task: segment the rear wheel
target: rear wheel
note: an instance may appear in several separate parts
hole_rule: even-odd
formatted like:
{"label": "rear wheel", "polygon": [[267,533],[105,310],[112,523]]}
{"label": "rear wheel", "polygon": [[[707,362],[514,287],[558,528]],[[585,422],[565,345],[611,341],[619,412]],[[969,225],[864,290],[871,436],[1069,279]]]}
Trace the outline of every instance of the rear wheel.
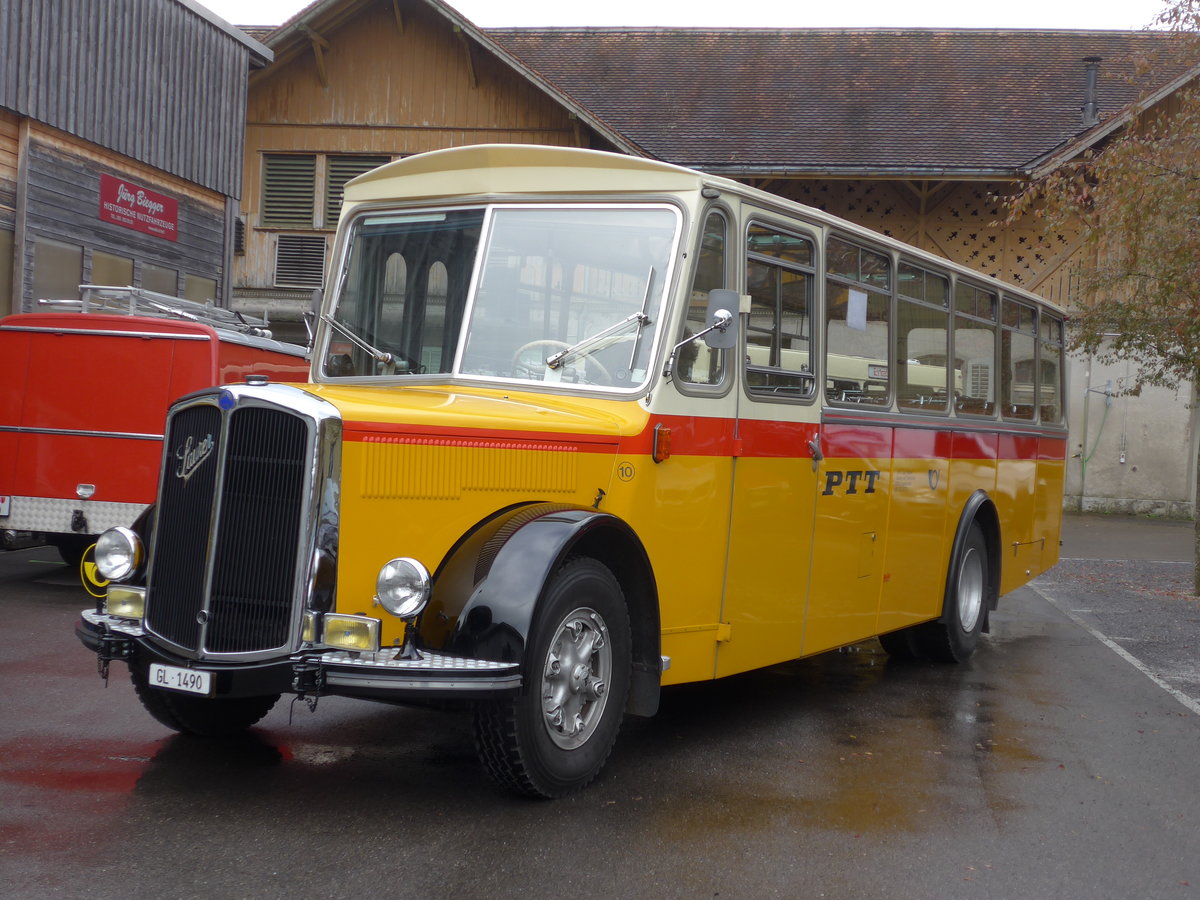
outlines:
{"label": "rear wheel", "polygon": [[280,698],[279,694],[255,697],[215,698],[195,697],[151,687],[147,681],[145,673],[131,666],[131,676],[136,693],[144,708],[161,724],[185,734],[206,737],[226,737],[240,733],[263,718]]}
{"label": "rear wheel", "polygon": [[950,663],[965,662],[975,650],[987,616],[987,609],[990,561],[982,531],[976,524],[972,524],[960,553],[953,563],[949,574],[942,620],[921,626],[921,644],[927,656],[936,661]]}
{"label": "rear wheel", "polygon": [[534,622],[528,652],[527,678],[518,696],[479,704],[475,722],[476,745],[482,763],[498,784],[534,797],[559,797],[583,788],[596,777],[611,752],[621,722],[630,683],[631,641],[628,613],[619,583],[608,568],[592,559],[578,558],[568,561],[551,580]]}

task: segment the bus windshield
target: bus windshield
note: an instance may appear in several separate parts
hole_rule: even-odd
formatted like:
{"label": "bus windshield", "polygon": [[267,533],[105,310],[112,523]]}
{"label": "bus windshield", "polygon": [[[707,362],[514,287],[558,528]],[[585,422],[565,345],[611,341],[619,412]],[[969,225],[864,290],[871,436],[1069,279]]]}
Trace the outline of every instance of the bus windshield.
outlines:
{"label": "bus windshield", "polygon": [[332,327],[323,365],[325,374],[333,378],[432,375],[626,389],[635,388],[646,381],[679,233],[680,213],[665,204],[515,206],[369,214],[354,225],[335,310],[325,322]]}

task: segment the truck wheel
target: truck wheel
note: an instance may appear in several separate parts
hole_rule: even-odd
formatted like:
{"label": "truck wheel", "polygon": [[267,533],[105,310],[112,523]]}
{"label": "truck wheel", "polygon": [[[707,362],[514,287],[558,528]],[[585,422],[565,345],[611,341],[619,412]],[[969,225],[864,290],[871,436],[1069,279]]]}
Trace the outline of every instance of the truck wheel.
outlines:
{"label": "truck wheel", "polygon": [[931,622],[921,627],[921,644],[927,656],[937,662],[964,663],[974,652],[987,615],[987,598],[989,579],[989,561],[987,548],[981,529],[972,523],[960,554],[952,563],[948,578],[943,617],[943,621]]}
{"label": "truck wheel", "polygon": [[476,746],[482,764],[500,785],[526,795],[545,798],[559,797],[581,789],[596,777],[611,752],[622,718],[629,688],[631,667],[631,633],[624,596],[613,573],[595,560],[581,557],[570,560],[552,577],[535,618],[528,647],[527,678],[517,696],[481,703],[475,711]]}
{"label": "truck wheel", "polygon": [[161,724],[185,734],[204,737],[228,737],[242,732],[265,716],[279,699],[279,694],[258,697],[212,698],[194,697],[152,687],[147,681],[145,673],[131,666],[131,677],[137,695],[144,708]]}
{"label": "truck wheel", "polygon": [[61,559],[67,565],[77,571],[86,552],[95,542],[96,537],[92,535],[81,536],[73,535],[59,535],[50,539]]}

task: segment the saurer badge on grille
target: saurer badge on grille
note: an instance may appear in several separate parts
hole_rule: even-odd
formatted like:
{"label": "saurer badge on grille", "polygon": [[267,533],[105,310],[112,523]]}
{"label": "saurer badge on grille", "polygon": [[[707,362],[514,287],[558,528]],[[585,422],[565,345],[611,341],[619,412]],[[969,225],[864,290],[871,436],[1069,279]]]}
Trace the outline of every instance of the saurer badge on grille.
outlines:
{"label": "saurer badge on grille", "polygon": [[203,439],[196,441],[193,436],[189,436],[181,447],[175,451],[175,457],[180,461],[175,471],[176,477],[181,478],[186,483],[190,478],[209,457],[214,449],[214,440],[212,434],[208,434]]}

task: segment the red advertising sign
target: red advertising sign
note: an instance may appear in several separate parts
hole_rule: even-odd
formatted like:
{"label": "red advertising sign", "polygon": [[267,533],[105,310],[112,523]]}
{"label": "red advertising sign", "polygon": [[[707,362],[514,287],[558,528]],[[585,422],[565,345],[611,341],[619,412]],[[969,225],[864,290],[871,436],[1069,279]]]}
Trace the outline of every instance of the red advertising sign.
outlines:
{"label": "red advertising sign", "polygon": [[99,216],[101,220],[173,241],[176,240],[178,227],[178,201],[150,190],[124,179],[102,174],[100,188],[100,205]]}

